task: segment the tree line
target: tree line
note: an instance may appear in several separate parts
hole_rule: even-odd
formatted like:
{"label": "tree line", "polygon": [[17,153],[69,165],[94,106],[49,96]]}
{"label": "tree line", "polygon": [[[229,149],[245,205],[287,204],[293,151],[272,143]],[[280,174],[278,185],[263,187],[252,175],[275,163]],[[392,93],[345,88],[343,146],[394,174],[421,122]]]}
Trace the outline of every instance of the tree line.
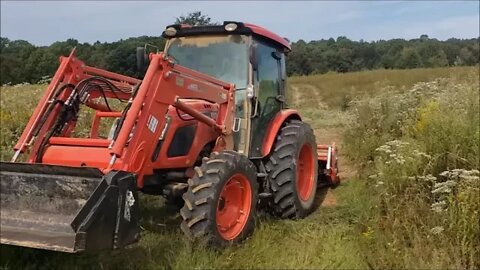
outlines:
{"label": "tree line", "polygon": [[35,46],[24,40],[14,40],[12,41],[7,38],[1,37],[0,48],[0,84],[16,84],[24,82],[35,83],[43,78],[53,76],[59,64],[59,56],[64,55],[68,55],[73,48],[76,47],[76,56],[88,65],[105,69],[122,74],[139,78],[143,75],[141,71],[137,70],[136,63],[136,47],[142,46],[146,43],[156,46],[162,49],[165,43],[164,39],[160,37],[153,37],[143,36],[141,37],[131,38],[114,42],[110,42],[81,43],[74,39],[54,43],[49,46]]}
{"label": "tree line", "polygon": [[353,41],[343,36],[336,39],[331,38],[308,42],[300,40],[292,44],[292,51],[287,60],[287,67],[289,74],[302,75],[325,73],[330,71],[337,72],[349,72],[376,69],[401,69],[475,65],[480,63],[479,46],[480,38],[464,39],[451,38],[445,41],[430,38],[425,34],[418,38],[409,40],[401,39],[382,40],[370,42],[361,41]]}
{"label": "tree line", "polygon": [[[479,48],[480,38],[464,39],[449,39],[445,41],[430,38],[425,34],[418,38],[409,40],[401,39],[396,39],[367,42],[362,40],[354,41],[343,36],[336,39],[331,38],[306,42],[302,40],[291,43],[292,51],[287,57],[287,69],[288,75],[299,75],[320,74],[330,72],[349,72],[376,69],[403,69],[425,67],[434,67],[478,65],[480,61]],[[63,55],[68,55],[72,48],[77,47],[77,56],[89,65],[134,77],[140,78],[144,75],[136,66],[136,47],[141,46],[147,43],[156,46],[162,50],[165,44],[165,39],[159,36],[142,36],[113,42],[82,43],[74,39],[56,42],[48,46],[36,46],[24,40],[10,40],[5,37],[1,37],[0,44],[0,84],[36,83],[43,78],[52,76],[58,66],[58,56]],[[185,16],[181,16],[176,19],[176,23],[188,23],[194,25],[216,24],[209,17],[198,12],[194,12]]]}

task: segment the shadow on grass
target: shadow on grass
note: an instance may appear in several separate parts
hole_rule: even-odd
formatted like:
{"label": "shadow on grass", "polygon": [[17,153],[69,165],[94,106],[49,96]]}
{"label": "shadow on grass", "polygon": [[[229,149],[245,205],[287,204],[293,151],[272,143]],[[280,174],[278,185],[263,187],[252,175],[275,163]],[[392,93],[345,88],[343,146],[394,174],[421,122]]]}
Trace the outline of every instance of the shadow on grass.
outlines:
{"label": "shadow on grass", "polygon": [[181,207],[177,205],[165,203],[164,199],[158,196],[146,195],[142,195],[143,203],[141,207],[141,223],[142,229],[147,230],[151,232],[158,233],[167,233],[176,231],[179,227],[181,222],[181,218],[179,212]]}
{"label": "shadow on grass", "polygon": [[325,200],[327,194],[330,188],[331,187],[325,186],[327,187],[321,187],[317,189],[317,191],[314,202],[314,206],[313,211],[315,211],[322,205]]}
{"label": "shadow on grass", "polygon": [[[140,242],[119,250],[97,252],[77,254],[72,254],[2,245],[0,249],[0,269],[134,269],[157,268],[170,268],[182,261],[185,254],[190,254],[197,249],[195,244],[190,244],[179,229],[181,221],[178,206],[166,204],[163,198],[155,196],[141,195],[141,238]],[[315,210],[320,206],[324,200],[329,188],[319,188],[315,200]],[[258,217],[264,222],[279,222],[267,217]]]}
{"label": "shadow on grass", "polygon": [[0,250],[0,269],[127,269],[143,269],[153,255],[156,261],[167,263],[175,259],[175,247],[186,247],[185,242],[179,237],[178,230],[181,221],[178,214],[178,208],[171,205],[165,205],[162,198],[154,198],[150,196],[142,196],[141,200],[142,204],[141,233],[141,238],[140,242],[119,250],[112,250],[96,252],[87,252],[79,254],[73,254],[11,246],[1,245]]}

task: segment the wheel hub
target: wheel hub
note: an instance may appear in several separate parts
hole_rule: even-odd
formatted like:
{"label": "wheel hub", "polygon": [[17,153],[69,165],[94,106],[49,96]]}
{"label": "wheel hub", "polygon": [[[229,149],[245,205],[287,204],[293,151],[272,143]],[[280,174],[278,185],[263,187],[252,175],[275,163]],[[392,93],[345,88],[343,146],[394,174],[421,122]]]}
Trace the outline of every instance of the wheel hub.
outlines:
{"label": "wheel hub", "polygon": [[250,214],[252,199],[252,190],[248,178],[242,174],[234,174],[225,184],[220,194],[217,205],[216,218],[216,222],[219,234],[226,240],[234,240],[243,230]]}
{"label": "wheel hub", "polygon": [[309,144],[304,144],[301,149],[299,155],[297,162],[296,180],[296,184],[297,190],[299,197],[302,201],[307,201],[310,197],[313,191],[314,181],[315,181],[314,176],[315,175],[314,168],[315,168],[314,163],[315,162],[314,158],[313,151]]}

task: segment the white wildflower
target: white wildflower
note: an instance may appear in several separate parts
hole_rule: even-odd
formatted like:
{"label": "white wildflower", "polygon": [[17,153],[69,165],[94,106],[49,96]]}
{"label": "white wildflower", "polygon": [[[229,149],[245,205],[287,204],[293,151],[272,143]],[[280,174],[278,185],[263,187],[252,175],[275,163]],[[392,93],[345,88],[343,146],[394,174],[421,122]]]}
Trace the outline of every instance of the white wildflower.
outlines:
{"label": "white wildflower", "polygon": [[410,144],[408,142],[404,142],[400,140],[394,140],[392,141],[386,142],[386,145],[392,146],[399,147]]}
{"label": "white wildflower", "polygon": [[448,177],[450,173],[450,171],[444,171],[439,174],[439,175],[443,177]]}
{"label": "white wildflower", "polygon": [[441,234],[444,230],[445,229],[441,226],[437,226],[433,228],[429,231],[432,233],[438,235],[436,234]]}
{"label": "white wildflower", "polygon": [[444,200],[437,202],[432,204],[431,206],[431,210],[437,213],[443,212],[445,210],[446,206],[446,201],[442,201]]}
{"label": "white wildflower", "polygon": [[437,180],[438,179],[434,176],[430,174],[429,174],[425,176],[418,176],[419,179],[427,182],[433,182]]}
{"label": "white wildflower", "polygon": [[415,149],[413,152],[414,155],[418,157],[423,157],[427,159],[431,159],[431,156],[421,151],[419,151]]}
{"label": "white wildflower", "polygon": [[457,183],[456,182],[452,180],[447,180],[449,181],[443,182],[444,184],[445,185],[449,187],[453,187],[456,186]]}
{"label": "white wildflower", "polygon": [[399,157],[394,159],[396,163],[400,164],[404,164],[405,163],[405,159],[403,157]]}
{"label": "white wildflower", "polygon": [[390,146],[388,145],[383,145],[375,149],[375,151],[383,152],[387,153],[391,153],[392,151],[390,150]]}
{"label": "white wildflower", "polygon": [[439,174],[440,176],[445,177],[449,179],[461,179],[467,181],[476,181],[480,180],[479,173],[479,171],[475,169],[471,170],[459,169],[452,169],[454,170],[444,171]]}
{"label": "white wildflower", "polygon": [[440,182],[442,183],[435,183],[434,188],[435,189],[431,191],[432,194],[443,193],[450,193],[451,191],[451,189],[449,185],[444,182]]}

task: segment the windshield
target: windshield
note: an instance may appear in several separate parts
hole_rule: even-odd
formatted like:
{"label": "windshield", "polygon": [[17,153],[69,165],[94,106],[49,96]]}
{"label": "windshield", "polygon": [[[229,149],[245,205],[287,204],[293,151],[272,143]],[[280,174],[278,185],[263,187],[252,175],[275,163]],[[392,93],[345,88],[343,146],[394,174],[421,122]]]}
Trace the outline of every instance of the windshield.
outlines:
{"label": "windshield", "polygon": [[226,36],[196,36],[173,38],[170,41],[167,51],[167,55],[173,57],[176,63],[186,67],[209,75],[226,82],[234,83],[237,89],[245,88],[247,84],[248,59],[247,40],[246,36],[236,35],[228,35]]}

